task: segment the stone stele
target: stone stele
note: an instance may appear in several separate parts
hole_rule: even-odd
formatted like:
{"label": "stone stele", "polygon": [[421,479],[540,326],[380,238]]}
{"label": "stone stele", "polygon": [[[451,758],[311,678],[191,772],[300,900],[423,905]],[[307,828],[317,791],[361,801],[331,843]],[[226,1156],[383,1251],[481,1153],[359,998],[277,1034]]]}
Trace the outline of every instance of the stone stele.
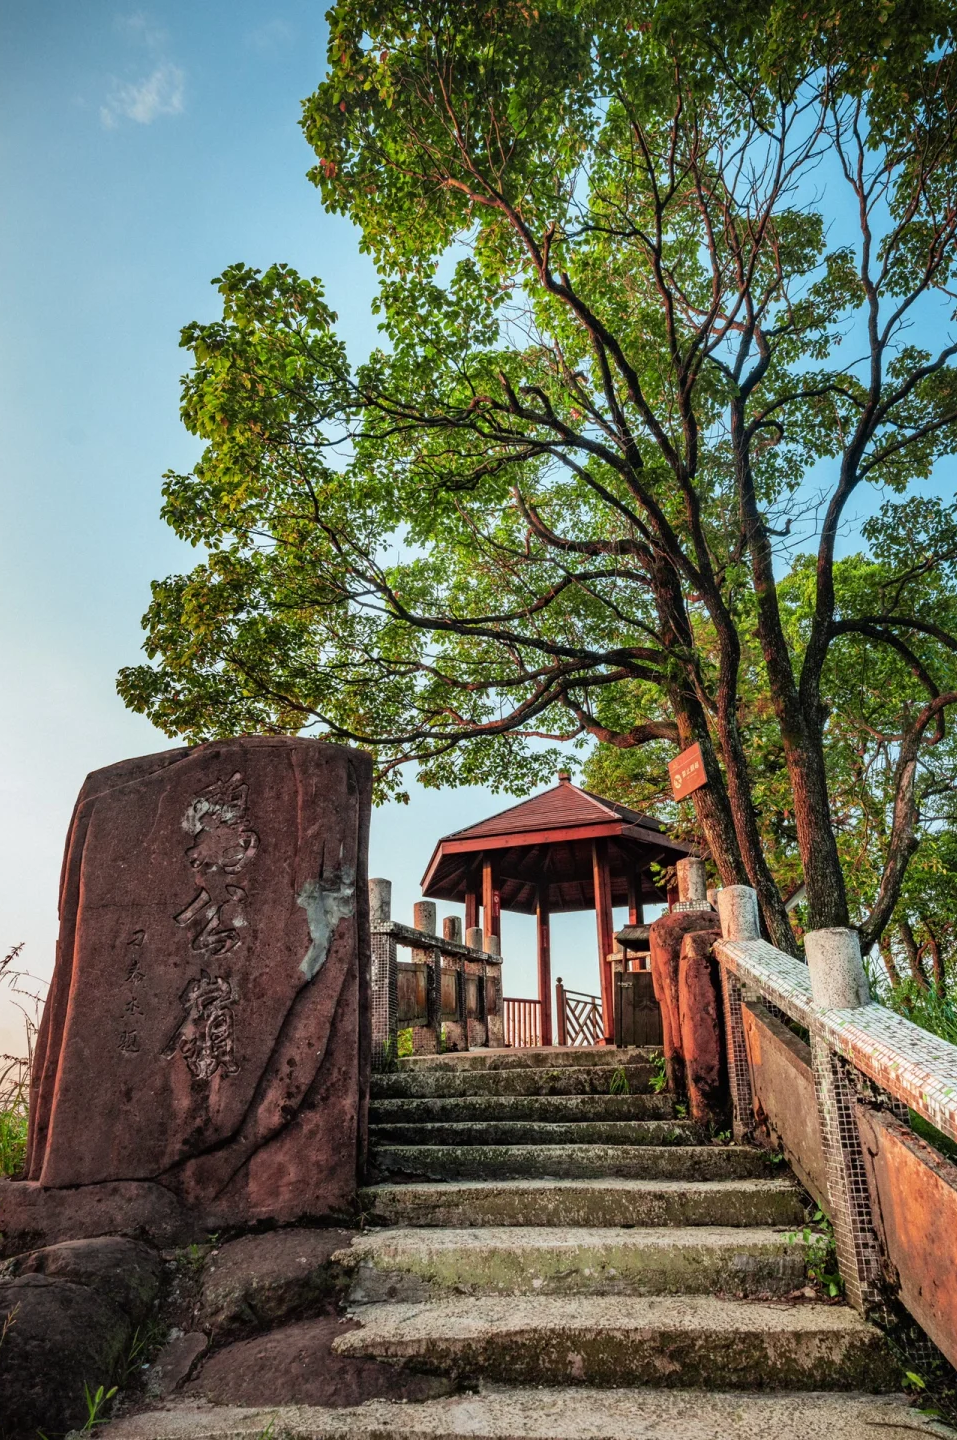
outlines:
{"label": "stone stele", "polygon": [[[117,1182],[149,1182],[174,1198],[182,1212],[212,1226],[335,1214],[346,1210],[354,1196],[368,1053],[361,957],[368,954],[366,861],[372,764],[364,752],[305,739],[252,737],[138,758],[92,773],[80,793],[67,841],[61,880],[60,931],[55,973],[37,1047],[26,1180],[7,1188],[8,1203],[19,1188],[91,1187],[108,1198]],[[82,1190],[75,1212],[82,1226]]]}

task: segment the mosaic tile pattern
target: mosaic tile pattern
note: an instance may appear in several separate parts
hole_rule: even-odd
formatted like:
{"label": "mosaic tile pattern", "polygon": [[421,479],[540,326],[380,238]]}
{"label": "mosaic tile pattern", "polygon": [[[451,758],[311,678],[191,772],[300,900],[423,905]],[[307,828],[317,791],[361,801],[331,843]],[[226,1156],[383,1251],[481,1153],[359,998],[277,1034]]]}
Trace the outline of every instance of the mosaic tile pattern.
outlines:
{"label": "mosaic tile pattern", "polygon": [[726,966],[721,965],[721,975],[726,1034],[727,1039],[729,1080],[733,1106],[735,1139],[741,1140],[751,1133],[754,1119],[752,1090],[742,1011],[742,993],[740,981]]}
{"label": "mosaic tile pattern", "polygon": [[957,1141],[957,1047],[926,1031],[884,1007],[874,1003],[847,1010],[821,1010],[812,1002],[809,970],[802,963],[762,941],[718,941],[715,948],[719,958],[743,984],[752,986],[767,1000],[810,1029],[818,1028],[830,1047],[901,1104],[916,1111],[950,1137]]}
{"label": "mosaic tile pattern", "polygon": [[371,1061],[373,1070],[388,1070],[393,1068],[397,1057],[398,1003],[397,945],[393,936],[385,932],[374,931],[371,936],[371,987],[370,1002],[372,1041]]}
{"label": "mosaic tile pattern", "polygon": [[845,1061],[832,1050],[827,1040],[816,1026],[811,1031],[812,1064],[827,1174],[827,1187],[838,1263],[849,1303],[861,1312],[882,1304],[881,1256],[872,1225],[870,1199],[856,1117],[856,1088]]}

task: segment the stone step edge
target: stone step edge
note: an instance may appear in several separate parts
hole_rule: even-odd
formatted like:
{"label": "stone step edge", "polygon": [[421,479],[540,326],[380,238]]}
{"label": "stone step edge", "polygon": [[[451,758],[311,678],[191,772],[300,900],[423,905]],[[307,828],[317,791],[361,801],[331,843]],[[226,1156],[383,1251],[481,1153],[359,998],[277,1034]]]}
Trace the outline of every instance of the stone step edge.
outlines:
{"label": "stone step edge", "polygon": [[667,1434],[670,1440],[813,1440],[859,1440],[870,1433],[885,1440],[953,1439],[953,1431],[911,1408],[905,1395],[878,1396],[829,1392],[760,1393],[689,1390],[592,1389],[581,1387],[514,1387],[483,1384],[479,1393],[463,1393],[410,1406],[373,1400],[357,1409],[335,1410],[312,1406],[212,1406],[195,1402],[142,1412],[112,1422],[99,1432],[107,1440],[259,1440],[265,1431],[277,1436],[287,1433],[299,1440],[452,1440],[576,1440],[647,1440],[650,1435]]}

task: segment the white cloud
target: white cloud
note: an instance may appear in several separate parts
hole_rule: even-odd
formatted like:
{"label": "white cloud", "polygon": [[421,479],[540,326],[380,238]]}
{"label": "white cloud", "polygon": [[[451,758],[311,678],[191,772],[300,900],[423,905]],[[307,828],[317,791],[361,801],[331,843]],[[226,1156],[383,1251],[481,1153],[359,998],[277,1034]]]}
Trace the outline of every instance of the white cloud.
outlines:
{"label": "white cloud", "polygon": [[182,69],[168,62],[164,62],[157,65],[149,76],[138,82],[122,82],[115,80],[106,104],[101,107],[100,114],[102,122],[107,128],[115,128],[121,119],[127,119],[139,124],[148,125],[161,116],[181,114],[185,107],[185,75]]}
{"label": "white cloud", "polygon": [[260,51],[270,51],[285,47],[295,38],[295,33],[291,26],[282,19],[276,18],[247,33],[246,38],[246,44]]}
{"label": "white cloud", "polygon": [[142,10],[123,16],[116,16],[115,21],[116,29],[134,43],[141,43],[151,50],[161,49],[167,38],[167,32],[155,24]]}

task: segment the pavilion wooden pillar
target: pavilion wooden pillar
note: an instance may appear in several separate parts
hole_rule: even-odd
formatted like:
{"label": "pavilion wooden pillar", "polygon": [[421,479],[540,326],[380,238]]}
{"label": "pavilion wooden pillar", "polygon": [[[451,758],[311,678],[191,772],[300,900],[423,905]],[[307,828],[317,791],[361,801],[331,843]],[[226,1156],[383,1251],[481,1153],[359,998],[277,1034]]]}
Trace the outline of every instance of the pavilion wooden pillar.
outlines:
{"label": "pavilion wooden pillar", "polygon": [[606,1045],[614,1042],[614,996],[612,968],[608,958],[614,947],[614,934],[611,880],[607,839],[596,839],[592,843],[593,874],[599,958],[603,1032]]}
{"label": "pavilion wooden pillar", "polygon": [[629,918],[628,922],[631,926],[643,924],[643,908],[641,898],[642,890],[640,873],[633,872],[628,876],[627,883]]}
{"label": "pavilion wooden pillar", "polygon": [[482,890],[483,928],[486,936],[493,935],[501,940],[501,909],[500,896],[493,858],[485,854],[482,863]]}
{"label": "pavilion wooden pillar", "polygon": [[479,913],[481,901],[477,874],[470,872],[466,882],[464,928],[466,932],[470,929],[478,927],[479,923]]}
{"label": "pavilion wooden pillar", "polygon": [[541,1042],[543,1046],[552,1046],[552,1012],[550,956],[550,922],[547,883],[540,883],[537,888],[536,906],[537,936],[538,987],[541,1006]]}

